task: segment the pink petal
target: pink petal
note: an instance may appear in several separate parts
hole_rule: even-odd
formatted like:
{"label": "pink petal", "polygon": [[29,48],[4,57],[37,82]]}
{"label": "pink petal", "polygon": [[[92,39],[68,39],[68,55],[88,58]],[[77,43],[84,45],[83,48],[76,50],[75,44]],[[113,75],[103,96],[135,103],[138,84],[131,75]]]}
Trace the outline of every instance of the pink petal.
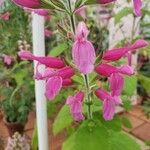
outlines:
{"label": "pink petal", "polygon": [[84,22],[80,22],[77,27],[75,36],[75,40],[82,41],[82,40],[86,40],[89,33],[89,32],[85,23]]}
{"label": "pink petal", "polygon": [[148,42],[142,39],[138,40],[131,46],[131,51],[133,51],[140,48],[144,48],[144,47],[148,46]]}
{"label": "pink petal", "polygon": [[122,76],[121,75],[117,73],[113,73],[110,77],[110,80],[109,78],[111,93],[112,97],[116,96],[120,96],[123,89],[124,84],[124,80]]}
{"label": "pink petal", "polygon": [[31,8],[35,8],[40,7],[40,0],[14,0],[12,1],[18,5],[25,7]]}
{"label": "pink petal", "polygon": [[115,105],[116,107],[115,102],[113,99],[106,99],[105,101],[104,99],[103,106],[103,116],[106,121],[112,120],[114,116],[115,112]]}
{"label": "pink petal", "polygon": [[62,85],[65,86],[69,86],[73,85],[73,81],[70,79],[64,79]]}
{"label": "pink petal", "polygon": [[86,18],[86,7],[84,6],[82,7],[81,7],[75,11],[75,14],[82,17],[82,18]]}
{"label": "pink petal", "polygon": [[62,78],[60,77],[55,76],[57,77],[52,77],[49,79],[48,80],[46,84],[46,90],[45,95],[49,100],[53,100],[58,94],[60,91],[62,87]]}
{"label": "pink petal", "polygon": [[61,59],[57,58],[48,56],[42,57],[34,56],[30,51],[22,50],[19,52],[18,53],[19,57],[23,58],[21,59],[31,60],[35,60],[42,64],[46,66],[46,67],[55,68],[59,69],[64,67],[65,65],[64,63]]}
{"label": "pink petal", "polygon": [[103,56],[103,60],[112,61],[117,61],[118,60],[124,56],[125,56],[126,53],[130,50],[129,47],[124,47],[122,48],[116,48],[111,50],[107,50],[104,54]]}
{"label": "pink petal", "polygon": [[5,55],[3,56],[4,60],[3,60],[5,64],[9,66],[10,65],[11,65],[13,60],[11,56]]}
{"label": "pink petal", "polygon": [[29,51],[23,50],[22,50],[18,52],[18,56],[22,59],[29,60],[33,60],[34,58],[33,54]]}
{"label": "pink petal", "polygon": [[74,97],[70,96],[69,96],[66,101],[67,106],[68,105],[71,105],[73,103],[74,99]]}
{"label": "pink petal", "polygon": [[82,102],[84,98],[84,93],[80,91],[81,92],[79,92],[75,95],[75,99],[78,101]]}
{"label": "pink petal", "polygon": [[37,14],[41,16],[48,16],[49,15],[49,11],[45,9],[33,9],[32,11]]}
{"label": "pink petal", "polygon": [[65,67],[57,71],[55,75],[60,76],[64,79],[70,78],[75,74],[75,70],[72,68],[68,66],[66,67]]}
{"label": "pink petal", "polygon": [[97,97],[103,101],[111,96],[110,95],[110,94],[102,89],[100,88],[98,89],[97,89],[95,93]]}
{"label": "pink petal", "polygon": [[101,64],[97,66],[96,69],[95,69],[98,74],[104,76],[108,77],[113,73],[114,73],[118,72],[118,68],[114,66],[107,64]]}
{"label": "pink petal", "polygon": [[133,0],[134,8],[134,14],[137,16],[141,16],[142,15],[141,11],[142,5],[142,1],[140,0]]}
{"label": "pink petal", "polygon": [[77,93],[74,97],[70,96],[67,98],[66,104],[70,106],[70,111],[75,121],[80,121],[84,119],[83,113],[82,110],[82,102],[84,98],[84,93],[80,91],[80,92]]}
{"label": "pink petal", "polygon": [[86,74],[91,73],[93,71],[94,67],[95,59],[96,59],[94,47],[93,47],[92,43],[86,40],[86,41],[81,42],[77,41],[74,44],[72,50],[72,55],[74,63],[76,64],[79,69],[81,73]]}
{"label": "pink petal", "polygon": [[132,75],[134,74],[134,70],[131,66],[127,65],[125,65],[121,67],[120,66],[119,71],[120,73],[131,76]]}

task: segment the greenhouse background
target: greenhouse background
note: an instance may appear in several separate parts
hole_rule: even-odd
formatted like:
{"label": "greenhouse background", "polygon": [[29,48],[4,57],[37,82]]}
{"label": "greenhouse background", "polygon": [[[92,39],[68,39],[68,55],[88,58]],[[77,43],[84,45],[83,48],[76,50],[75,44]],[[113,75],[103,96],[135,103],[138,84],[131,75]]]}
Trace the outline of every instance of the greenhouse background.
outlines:
{"label": "greenhouse background", "polygon": [[123,150],[150,150],[150,41],[150,0],[0,0],[0,150]]}

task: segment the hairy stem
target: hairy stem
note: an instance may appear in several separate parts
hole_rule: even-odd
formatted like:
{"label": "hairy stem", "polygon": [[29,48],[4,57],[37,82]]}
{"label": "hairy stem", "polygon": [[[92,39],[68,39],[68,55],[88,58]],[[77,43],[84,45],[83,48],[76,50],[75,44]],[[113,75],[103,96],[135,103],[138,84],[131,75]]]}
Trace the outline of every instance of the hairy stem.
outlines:
{"label": "hairy stem", "polygon": [[[86,88],[87,103],[86,103],[88,107],[87,111],[88,117],[88,119],[92,119],[92,101],[90,92],[90,88],[89,84],[88,75],[84,75],[84,80]],[[72,1],[68,0],[68,4],[70,11],[69,15],[71,27],[73,32],[75,33],[75,26],[76,28],[75,24],[74,13],[72,11],[71,2]]]}
{"label": "hairy stem", "polygon": [[92,101],[90,92],[90,88],[89,84],[88,75],[84,75],[84,79],[86,88],[87,102],[88,110],[88,119],[92,119]]}

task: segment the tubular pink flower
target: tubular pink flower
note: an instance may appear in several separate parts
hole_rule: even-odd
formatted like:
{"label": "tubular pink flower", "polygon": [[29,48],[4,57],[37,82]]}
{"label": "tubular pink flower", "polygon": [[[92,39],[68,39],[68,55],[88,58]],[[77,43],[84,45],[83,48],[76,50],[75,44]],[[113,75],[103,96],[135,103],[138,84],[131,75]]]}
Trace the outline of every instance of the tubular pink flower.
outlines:
{"label": "tubular pink flower", "polygon": [[32,8],[39,8],[40,6],[41,1],[39,0],[12,0],[14,3],[23,7]]}
{"label": "tubular pink flower", "polygon": [[54,74],[57,76],[59,76],[63,78],[64,79],[70,78],[75,74],[75,70],[72,68],[68,66],[65,67],[59,70]]}
{"label": "tubular pink flower", "polygon": [[81,73],[86,74],[91,73],[93,71],[94,67],[95,59],[96,59],[95,52],[94,48],[91,42],[87,40],[87,38],[89,31],[88,31],[86,26],[84,22],[80,22],[77,28],[76,32],[75,43],[73,44],[72,53],[73,60],[74,62],[77,66]]}
{"label": "tubular pink flower", "polygon": [[131,51],[132,51],[136,50],[140,48],[144,48],[144,47],[148,46],[149,43],[146,41],[142,39],[137,40],[132,46],[131,44],[131,49],[130,47]]}
{"label": "tubular pink flower", "polygon": [[110,77],[109,79],[110,85],[111,94],[113,97],[116,96],[120,96],[123,89],[124,84],[124,80],[122,76],[121,75],[117,73],[113,73]]}
{"label": "tubular pink flower", "polygon": [[101,88],[97,89],[95,93],[97,97],[101,99],[103,102],[103,116],[105,120],[112,120],[115,113],[115,107],[121,103],[121,101],[120,96],[123,89],[124,81],[123,77],[117,73],[113,73],[109,79],[111,92],[110,94],[102,89]]}
{"label": "tubular pink flower", "polygon": [[128,65],[124,65],[120,67],[116,67],[112,65],[108,64],[101,64],[99,65],[95,68],[95,69],[98,74],[101,75],[108,77],[112,76],[111,75],[115,73],[119,73],[131,76],[132,74],[133,76],[134,72],[133,68]]}
{"label": "tubular pink flower", "polygon": [[62,85],[65,86],[69,86],[73,85],[73,81],[70,79],[64,79]]}
{"label": "tubular pink flower", "polygon": [[47,29],[44,30],[45,36],[46,38],[47,36],[47,38],[53,35],[53,32]]}
{"label": "tubular pink flower", "polygon": [[125,56],[128,52],[136,50],[142,48],[146,47],[148,45],[148,41],[147,43],[146,41],[141,39],[142,40],[137,40],[135,43],[130,46],[125,47],[121,48],[117,48],[110,50],[108,50],[104,53],[103,58],[104,60],[111,61],[115,61],[120,59],[120,58]]}
{"label": "tubular pink flower", "polygon": [[101,89],[97,89],[95,93],[97,94],[95,95],[103,101],[103,115],[104,119],[108,121],[108,120],[112,120],[114,116],[115,112],[116,103],[114,99],[114,97],[113,97],[108,93],[105,91]]}
{"label": "tubular pink flower", "polygon": [[53,100],[60,91],[62,87],[62,78],[57,76],[49,78],[46,84],[46,90],[45,95],[49,100]]}
{"label": "tubular pink flower", "polygon": [[5,55],[2,57],[4,58],[3,62],[7,65],[9,65],[7,66],[11,65],[13,60],[11,56]]}
{"label": "tubular pink flower", "polygon": [[112,74],[117,72],[118,71],[117,67],[107,64],[102,64],[98,65],[95,69],[95,71],[100,75],[102,75],[108,77]]}
{"label": "tubular pink flower", "polygon": [[124,66],[119,67],[119,71],[118,69],[119,73],[124,74],[130,76],[134,74],[134,70],[131,66],[127,65],[122,65]]}
{"label": "tubular pink flower", "polygon": [[85,19],[86,17],[86,8],[87,7],[83,6],[81,7],[75,11],[75,14],[78,16],[80,16]]}
{"label": "tubular pink flower", "polygon": [[66,65],[64,63],[61,59],[57,58],[48,56],[44,57],[41,57],[35,56],[29,51],[22,50],[18,53],[19,57],[23,58],[21,59],[31,60],[35,60],[44,65],[47,67],[54,68],[58,68],[56,69],[62,68]]}
{"label": "tubular pink flower", "polygon": [[84,120],[84,118],[82,110],[82,102],[84,98],[84,93],[80,91],[81,92],[79,92],[74,96],[69,96],[66,101],[66,104],[70,106],[70,111],[72,115],[72,117],[73,117],[75,121],[79,121]]}
{"label": "tubular pink flower", "polygon": [[142,1],[140,0],[133,0],[134,10],[134,14],[138,17],[142,15],[141,11],[142,5]]}
{"label": "tubular pink flower", "polygon": [[37,14],[41,16],[48,16],[49,15],[49,11],[45,9],[33,9],[32,11]]}

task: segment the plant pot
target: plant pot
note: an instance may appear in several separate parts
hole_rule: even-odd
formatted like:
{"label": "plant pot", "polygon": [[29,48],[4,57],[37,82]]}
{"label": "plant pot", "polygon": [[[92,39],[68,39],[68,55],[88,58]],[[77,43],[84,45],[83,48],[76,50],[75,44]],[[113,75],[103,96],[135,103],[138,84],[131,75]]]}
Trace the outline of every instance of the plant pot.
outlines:
{"label": "plant pot", "polygon": [[17,123],[10,122],[6,121],[5,117],[3,120],[8,130],[8,132],[11,138],[13,136],[15,132],[17,132],[21,134],[22,135],[23,135],[25,126],[25,124]]}

